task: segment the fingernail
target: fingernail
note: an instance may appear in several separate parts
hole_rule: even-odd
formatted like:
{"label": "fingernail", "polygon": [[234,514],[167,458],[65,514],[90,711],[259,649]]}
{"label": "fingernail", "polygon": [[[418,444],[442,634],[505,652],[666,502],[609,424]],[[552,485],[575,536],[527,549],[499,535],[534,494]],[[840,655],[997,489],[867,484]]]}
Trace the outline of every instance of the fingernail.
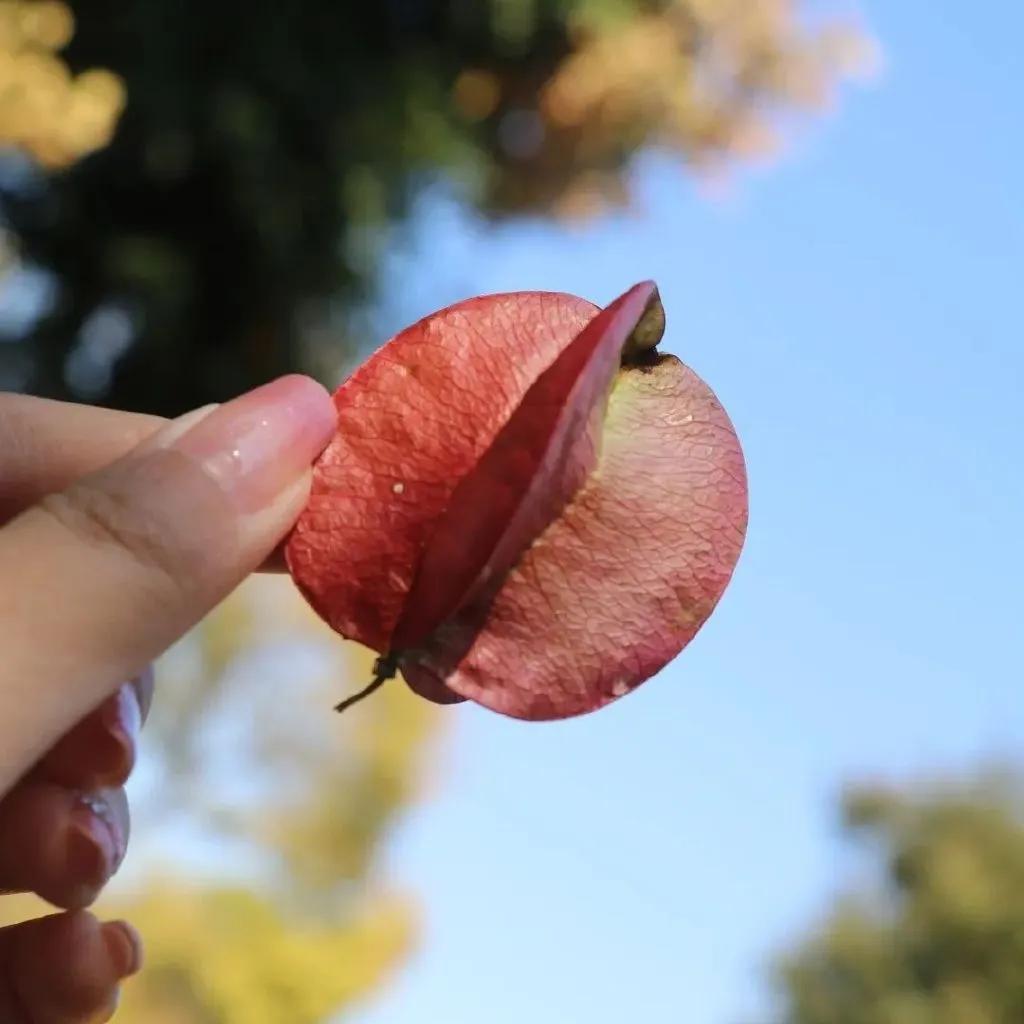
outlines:
{"label": "fingernail", "polygon": [[67,852],[69,870],[84,889],[102,886],[116,871],[123,859],[126,851],[126,840],[109,804],[98,794],[82,794],[72,812],[68,827]]}
{"label": "fingernail", "polygon": [[139,708],[140,718],[140,730],[142,723],[146,720],[152,704],[154,687],[154,667],[150,665],[144,669],[142,673],[130,682]]}
{"label": "fingernail", "polygon": [[143,949],[141,939],[136,929],[127,922],[121,920],[106,923],[102,927],[104,940],[118,978],[123,979],[138,973],[143,964]]}
{"label": "fingernail", "polygon": [[75,905],[88,905],[113,873],[114,850],[102,827],[96,824],[90,812],[85,812],[80,818],[78,814],[68,827],[67,841],[67,861],[69,874],[75,879]]}
{"label": "fingernail", "polygon": [[209,412],[169,446],[197,460],[245,512],[254,512],[265,508],[306,470],[332,437],[336,428],[336,412],[330,395],[321,385],[307,377],[292,375],[278,379]]}
{"label": "fingernail", "polygon": [[105,731],[113,742],[109,770],[99,774],[106,784],[115,785],[123,784],[133,768],[136,756],[138,738],[141,728],[141,711],[137,694],[133,685],[129,683],[122,686],[101,708],[101,718]]}
{"label": "fingernail", "polygon": [[179,416],[165,425],[153,435],[142,442],[137,448],[137,452],[143,452],[168,448],[216,409],[220,407],[218,403],[211,403]]}

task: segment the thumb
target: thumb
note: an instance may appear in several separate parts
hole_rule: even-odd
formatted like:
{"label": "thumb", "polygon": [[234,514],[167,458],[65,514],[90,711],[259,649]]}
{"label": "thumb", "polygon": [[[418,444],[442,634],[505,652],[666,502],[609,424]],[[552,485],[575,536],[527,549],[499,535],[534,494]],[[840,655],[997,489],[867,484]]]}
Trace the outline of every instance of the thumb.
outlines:
{"label": "thumb", "polygon": [[291,376],[273,382],[227,404],[198,411],[172,422],[119,461],[29,508],[0,531],[0,767],[0,792],[69,726],[186,632],[266,558],[295,520],[309,493],[310,464],[335,432],[336,415],[328,392],[309,378]]}

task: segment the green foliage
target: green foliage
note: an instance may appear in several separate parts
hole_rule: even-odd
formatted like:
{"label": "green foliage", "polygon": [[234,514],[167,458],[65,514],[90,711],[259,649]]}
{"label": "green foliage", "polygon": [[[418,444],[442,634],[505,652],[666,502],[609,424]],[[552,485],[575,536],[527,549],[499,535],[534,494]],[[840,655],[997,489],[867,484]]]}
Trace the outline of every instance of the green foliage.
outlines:
{"label": "green foliage", "polygon": [[[351,347],[336,309],[350,309],[374,289],[380,233],[407,216],[413,197],[430,181],[444,180],[490,215],[538,212],[584,215],[625,197],[622,170],[642,145],[664,145],[694,165],[752,155],[768,147],[775,114],[820,103],[833,76],[848,69],[856,37],[835,24],[810,24],[808,0],[385,0],[373,3],[261,0],[77,0],[77,29],[64,53],[71,71],[105,87],[106,106],[75,116],[66,81],[27,126],[23,115],[0,123],[0,137],[16,143],[53,170],[0,174],[0,206],[26,265],[42,269],[55,288],[53,307],[41,321],[0,346],[0,385],[169,414],[227,397],[297,366],[333,378]],[[52,53],[70,33],[61,0],[4,0],[5,9],[18,12],[32,60],[60,68]],[[31,36],[43,7],[55,26],[43,40]],[[124,96],[128,102],[110,145],[101,145]],[[23,89],[34,97],[42,87],[33,71]]]}
{"label": "green foliage", "polygon": [[786,1009],[779,1019],[786,1024],[1006,1024],[1024,1019],[1024,777],[1005,773],[986,776],[969,785],[903,793],[874,789],[855,790],[846,801],[846,822],[852,832],[868,841],[882,868],[879,891],[844,900],[809,939],[782,961],[779,978]]}

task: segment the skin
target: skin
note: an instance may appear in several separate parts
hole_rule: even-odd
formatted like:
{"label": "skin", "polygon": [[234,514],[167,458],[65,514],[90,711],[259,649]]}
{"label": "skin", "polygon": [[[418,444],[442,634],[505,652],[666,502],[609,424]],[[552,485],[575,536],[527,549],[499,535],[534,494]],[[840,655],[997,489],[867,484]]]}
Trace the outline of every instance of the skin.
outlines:
{"label": "skin", "polygon": [[308,497],[310,465],[333,434],[336,420],[329,394],[309,379],[290,376],[225,405],[201,410],[173,422],[13,395],[0,395],[0,651],[0,900],[5,893],[34,892],[54,906],[55,914],[0,930],[0,1020],[8,1024],[92,1024],[112,1017],[120,983],[142,967],[142,941],[128,922],[100,922],[88,910],[124,857],[130,818],[123,787],[135,763],[140,732],[153,698],[152,662],[253,571],[277,567],[275,551]]}

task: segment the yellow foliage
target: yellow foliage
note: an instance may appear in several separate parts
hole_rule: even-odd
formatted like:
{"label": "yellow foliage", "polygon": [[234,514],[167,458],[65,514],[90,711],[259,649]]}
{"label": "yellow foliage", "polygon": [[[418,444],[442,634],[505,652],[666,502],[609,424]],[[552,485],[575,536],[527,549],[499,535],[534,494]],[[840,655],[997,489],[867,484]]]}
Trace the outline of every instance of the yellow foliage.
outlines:
{"label": "yellow foliage", "polygon": [[61,0],[0,0],[0,144],[20,146],[44,166],[56,170],[109,143],[126,99],[124,83],[117,75],[103,69],[91,69],[74,76],[57,54],[71,39],[75,25],[70,7]]}
{"label": "yellow foliage", "polygon": [[54,912],[53,908],[36,897],[28,894],[17,894],[13,895],[4,895],[0,902],[0,928],[40,917]]}
{"label": "yellow foliage", "polygon": [[151,883],[142,897],[110,905],[106,912],[131,918],[146,937],[146,970],[126,987],[118,1020],[130,1024],[317,1024],[377,987],[407,951],[412,932],[407,905],[383,898],[361,913],[332,925],[291,917],[266,896],[246,888],[199,888],[171,879]]}
{"label": "yellow foliage", "polygon": [[[623,155],[650,144],[679,153],[693,167],[714,170],[735,160],[771,156],[779,148],[776,120],[780,112],[820,109],[828,104],[835,81],[872,72],[877,56],[867,36],[852,24],[832,21],[810,26],[802,0],[670,0],[658,5],[581,3],[574,10],[571,49],[538,90],[536,103],[544,128],[533,133],[538,143],[526,159],[530,175],[512,173],[525,157],[519,152],[503,183],[508,206],[548,207],[568,216],[588,215],[604,205],[619,205],[625,196],[620,173]],[[458,81],[455,106],[474,109],[483,71]],[[521,83],[506,80],[501,87],[509,95],[522,93]]]}

